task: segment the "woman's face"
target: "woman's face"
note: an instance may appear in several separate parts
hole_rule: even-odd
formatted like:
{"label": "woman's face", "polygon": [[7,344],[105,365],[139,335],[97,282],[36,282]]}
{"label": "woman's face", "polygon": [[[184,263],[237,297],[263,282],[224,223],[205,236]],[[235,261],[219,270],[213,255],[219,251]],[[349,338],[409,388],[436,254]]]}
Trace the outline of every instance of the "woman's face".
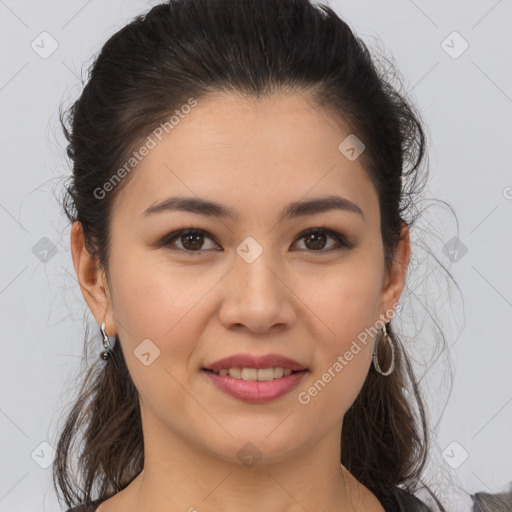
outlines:
{"label": "woman's face", "polygon": [[[408,242],[401,245],[393,273],[385,275],[378,198],[359,158],[348,158],[338,147],[350,133],[299,95],[281,95],[265,100],[245,100],[230,94],[199,101],[159,142],[140,162],[113,205],[107,298],[102,292],[100,279],[87,281],[85,272],[78,267],[78,231],[73,229],[74,261],[83,286],[91,293],[85,296],[99,325],[105,320],[109,336],[118,334],[131,376],[139,393],[146,442],[164,453],[165,447],[180,444],[225,460],[239,462],[253,450],[265,461],[277,461],[313,447],[324,439],[338,440],[344,414],[356,398],[369,371],[375,334],[385,313],[389,317],[401,293],[408,259]],[[294,360],[308,371],[259,383],[208,374],[203,368],[234,354],[264,355],[275,354]],[[216,207],[203,208],[203,213],[163,207],[147,212],[173,196],[213,202],[234,215],[218,216]],[[329,195],[356,206],[313,209],[294,207],[288,216],[289,204],[326,199]],[[165,243],[165,237],[179,230],[193,228],[201,233],[184,233]],[[216,382],[224,382],[231,392],[220,389]],[[284,383],[295,383],[291,390]]]}

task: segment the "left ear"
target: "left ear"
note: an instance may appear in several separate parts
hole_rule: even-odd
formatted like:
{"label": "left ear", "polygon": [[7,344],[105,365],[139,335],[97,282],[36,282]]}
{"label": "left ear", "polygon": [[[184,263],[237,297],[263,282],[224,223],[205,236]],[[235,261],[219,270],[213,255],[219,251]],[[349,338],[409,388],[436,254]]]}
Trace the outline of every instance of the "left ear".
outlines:
{"label": "left ear", "polygon": [[401,239],[395,252],[390,271],[385,274],[381,298],[380,313],[389,319],[387,313],[394,311],[399,300],[404,286],[406,273],[410,258],[410,233],[409,226],[403,222],[401,232]]}

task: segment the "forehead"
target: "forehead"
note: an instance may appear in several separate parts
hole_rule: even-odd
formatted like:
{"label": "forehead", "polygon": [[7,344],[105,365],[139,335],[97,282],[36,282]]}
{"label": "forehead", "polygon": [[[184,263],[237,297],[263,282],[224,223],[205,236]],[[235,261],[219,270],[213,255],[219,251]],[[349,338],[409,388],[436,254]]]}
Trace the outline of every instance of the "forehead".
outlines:
{"label": "forehead", "polygon": [[218,94],[199,101],[189,114],[182,114],[177,124],[159,140],[154,137],[156,144],[137,165],[127,186],[119,195],[116,210],[127,209],[133,216],[141,216],[148,207],[172,196],[201,197],[231,205],[241,218],[247,213],[263,215],[266,211],[281,212],[282,205],[301,199],[339,194],[372,213],[376,206],[377,196],[360,158],[352,161],[339,151],[339,145],[350,133],[340,120],[317,108],[306,97],[295,94],[282,94],[260,99],[244,98],[238,95]]}

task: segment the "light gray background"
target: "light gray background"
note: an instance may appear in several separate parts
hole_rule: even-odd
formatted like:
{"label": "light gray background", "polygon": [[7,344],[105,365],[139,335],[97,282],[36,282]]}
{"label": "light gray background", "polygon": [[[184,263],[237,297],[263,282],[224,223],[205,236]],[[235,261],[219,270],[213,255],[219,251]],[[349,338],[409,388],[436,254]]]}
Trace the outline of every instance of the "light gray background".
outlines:
{"label": "light gray background", "polygon": [[[419,331],[421,344],[411,341],[410,350],[419,365],[435,356],[435,333],[428,321],[420,321],[424,306],[439,319],[450,350],[453,379],[452,395],[446,355],[442,355],[422,382],[428,397],[434,439],[429,481],[451,501],[452,510],[469,510],[469,504],[458,498],[457,487],[470,491],[500,492],[512,479],[512,379],[511,375],[512,263],[512,148],[510,122],[512,114],[512,1],[353,0],[328,2],[371,47],[379,46],[392,55],[428,127],[431,181],[428,197],[447,201],[456,211],[460,229],[447,208],[431,207],[423,220],[422,229],[415,234],[415,265],[400,317],[411,336]],[[75,278],[69,246],[69,228],[55,199],[69,170],[64,155],[65,146],[56,115],[61,101],[67,108],[82,90],[79,78],[108,37],[137,15],[158,3],[139,0],[44,1],[0,0],[0,33],[2,66],[0,70],[1,142],[0,224],[1,228],[0,313],[3,330],[0,399],[0,511],[61,511],[50,481],[52,456],[50,445],[55,444],[58,426],[76,387],[83,341],[85,304]],[[58,42],[58,49],[46,59],[33,50],[30,43],[40,41],[44,30]],[[455,236],[468,250],[459,260],[451,261],[442,247]],[[461,287],[462,297],[447,282],[434,258],[446,265]],[[102,348],[98,329],[87,310],[85,319],[97,329],[97,353]],[[455,30],[470,46],[459,56],[463,40],[452,34]],[[38,244],[56,249],[45,256]],[[429,256],[422,248],[427,245],[433,253]]]}

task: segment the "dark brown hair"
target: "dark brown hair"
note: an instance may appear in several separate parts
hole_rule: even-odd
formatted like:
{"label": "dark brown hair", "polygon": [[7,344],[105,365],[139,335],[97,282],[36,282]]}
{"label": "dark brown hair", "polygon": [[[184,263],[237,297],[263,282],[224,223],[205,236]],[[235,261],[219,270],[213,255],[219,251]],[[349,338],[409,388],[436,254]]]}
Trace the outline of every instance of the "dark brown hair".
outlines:
{"label": "dark brown hair", "polygon": [[[146,15],[137,17],[108,40],[93,63],[82,95],[60,119],[68,142],[67,153],[74,167],[62,204],[68,220],[81,222],[88,249],[108,275],[111,208],[114,198],[129,181],[135,169],[100,200],[95,193],[120,168],[141,141],[192,97],[199,101],[221,91],[251,98],[259,98],[280,92],[297,92],[307,97],[312,104],[335,115],[366,145],[361,160],[378,193],[386,271],[390,270],[404,224],[412,225],[418,217],[416,205],[427,178],[426,168],[421,172],[427,141],[420,117],[413,105],[378,66],[365,44],[331,8],[304,0],[175,0],[153,7]],[[118,338],[110,362],[99,361],[88,370],[59,439],[53,475],[55,487],[69,506],[99,498],[104,500],[126,487],[144,467],[143,439],[138,395],[126,365]],[[383,377],[372,366],[357,398],[344,417],[340,462],[381,500],[386,500],[388,486],[401,485],[411,492],[417,490],[428,457],[429,431],[419,386],[399,337],[389,323],[388,332],[395,344],[396,366],[391,376]],[[78,439],[82,440],[78,451],[75,446]]]}

